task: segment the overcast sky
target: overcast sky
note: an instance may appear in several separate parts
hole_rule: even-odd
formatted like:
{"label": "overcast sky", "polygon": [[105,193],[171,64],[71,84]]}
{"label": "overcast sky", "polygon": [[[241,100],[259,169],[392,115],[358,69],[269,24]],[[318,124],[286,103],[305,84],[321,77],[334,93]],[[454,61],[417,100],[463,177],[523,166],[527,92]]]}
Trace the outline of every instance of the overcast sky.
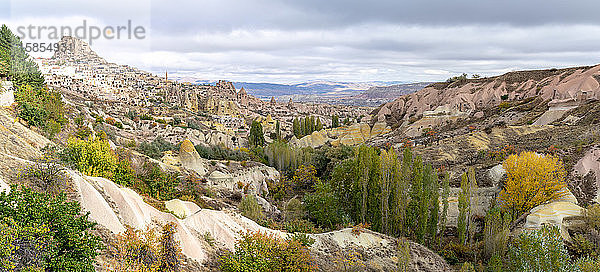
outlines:
{"label": "overcast sky", "polygon": [[[14,30],[19,26],[80,26],[85,19],[86,24],[101,27],[127,25],[129,19],[133,26],[142,26],[146,32],[144,39],[99,39],[93,41],[92,48],[109,61],[134,66],[160,74],[168,69],[171,74],[187,75],[209,80],[223,79],[253,82],[299,82],[313,80],[354,81],[426,81],[443,80],[459,73],[494,75],[513,70],[600,64],[600,0],[571,1],[559,0],[422,0],[400,1],[285,0],[277,1],[260,0],[132,1],[123,0],[85,1],[58,1],[0,0],[0,19]],[[41,39],[27,35],[23,42],[57,42],[47,37]]]}

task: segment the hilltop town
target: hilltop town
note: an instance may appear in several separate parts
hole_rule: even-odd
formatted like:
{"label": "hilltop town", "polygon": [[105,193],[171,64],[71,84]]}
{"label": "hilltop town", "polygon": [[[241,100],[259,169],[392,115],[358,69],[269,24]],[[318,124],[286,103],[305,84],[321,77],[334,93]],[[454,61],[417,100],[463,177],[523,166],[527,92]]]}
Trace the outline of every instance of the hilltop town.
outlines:
{"label": "hilltop town", "polygon": [[[231,82],[221,80],[214,85],[201,85],[169,80],[167,72],[163,77],[125,65],[110,63],[101,58],[83,41],[70,37],[61,39],[60,48],[69,49],[57,51],[51,59],[35,59],[41,71],[50,87],[61,91],[69,100],[82,106],[88,105],[91,113],[105,119],[112,118],[123,125],[124,132],[123,139],[140,141],[151,141],[153,137],[159,136],[174,144],[179,143],[188,137],[194,144],[209,143],[214,145],[221,144],[229,148],[244,147],[251,121],[257,119],[261,121],[267,135],[275,130],[276,121],[280,121],[283,137],[292,138],[292,122],[294,118],[312,116],[319,118],[324,125],[330,127],[334,116],[356,122],[357,118],[366,117],[361,121],[366,121],[372,108],[321,104],[294,103],[290,98],[289,103],[279,103],[274,100],[264,101],[247,94],[244,88],[237,90]],[[148,130],[148,133],[130,133],[139,129]],[[157,125],[156,120],[164,121],[162,125]]]}

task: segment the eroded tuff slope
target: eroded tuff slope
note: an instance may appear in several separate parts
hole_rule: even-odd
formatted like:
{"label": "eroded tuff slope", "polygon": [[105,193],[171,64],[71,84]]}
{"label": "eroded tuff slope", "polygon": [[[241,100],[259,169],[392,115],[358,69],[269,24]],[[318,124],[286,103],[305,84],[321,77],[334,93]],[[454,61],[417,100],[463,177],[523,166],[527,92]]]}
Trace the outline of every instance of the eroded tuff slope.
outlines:
{"label": "eroded tuff slope", "polygon": [[377,119],[386,120],[388,124],[398,126],[411,117],[422,115],[426,111],[431,111],[440,106],[445,106],[452,110],[460,112],[471,112],[480,109],[495,106],[506,100],[515,100],[536,97],[550,101],[586,99],[600,97],[600,65],[588,67],[510,72],[500,76],[478,79],[471,79],[459,81],[452,83],[436,83],[414,93],[402,96],[391,102],[383,105],[373,112]]}
{"label": "eroded tuff slope", "polygon": [[[215,271],[215,254],[225,249],[233,249],[240,231],[262,231],[284,238],[287,234],[283,232],[266,228],[232,210],[221,210],[201,209],[193,203],[178,200],[166,206],[173,211],[185,210],[182,216],[177,217],[170,213],[162,212],[145,202],[143,198],[133,190],[120,186],[105,178],[90,177],[73,170],[67,170],[66,174],[70,181],[69,195],[71,199],[79,201],[84,211],[90,213],[90,219],[98,223],[97,234],[101,235],[104,243],[109,244],[114,240],[115,234],[122,232],[126,225],[141,229],[171,222],[177,225],[176,238],[180,241],[183,253],[186,257],[184,271]],[[352,234],[350,228],[334,232],[312,235],[316,242],[311,248],[311,252],[318,262],[320,271],[333,271],[337,269],[333,261],[340,256],[337,253],[355,251],[361,254],[359,258],[365,263],[364,269],[368,271],[395,271],[397,264],[396,239],[378,233],[365,231],[357,235]],[[0,108],[0,190],[8,190],[7,185],[20,183],[18,175],[19,170],[32,163],[34,159],[42,154],[41,149],[47,145],[53,145],[49,140],[19,123],[14,117],[14,112],[5,108]],[[421,245],[410,243],[411,261],[408,271],[450,271],[448,266],[442,258]],[[98,271],[106,271],[107,252],[98,257]],[[232,176],[231,179],[251,177],[244,172],[238,176]],[[205,238],[208,234],[214,239],[214,243],[208,243]]]}

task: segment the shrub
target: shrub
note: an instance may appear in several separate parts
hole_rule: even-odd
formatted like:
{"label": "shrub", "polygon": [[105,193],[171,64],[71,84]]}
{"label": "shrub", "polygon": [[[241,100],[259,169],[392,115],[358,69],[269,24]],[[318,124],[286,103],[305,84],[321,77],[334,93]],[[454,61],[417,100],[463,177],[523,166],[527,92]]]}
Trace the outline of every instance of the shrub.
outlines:
{"label": "shrub", "polygon": [[155,159],[159,159],[163,156],[163,152],[171,150],[176,150],[176,146],[167,141],[160,137],[158,137],[149,143],[142,142],[138,147],[138,151],[150,157]]}
{"label": "shrub", "polygon": [[98,177],[104,177],[124,186],[128,186],[133,181],[133,171],[128,161],[120,158],[112,151],[108,142],[100,137],[96,137],[85,140],[74,138],[70,138],[67,143],[66,147],[62,153],[63,160],[74,165],[79,171],[86,175]]}
{"label": "shrub", "polygon": [[276,180],[273,181],[268,179],[267,184],[270,194],[271,195],[273,199],[278,200],[283,200],[281,199],[292,197],[294,193],[293,187],[291,182],[289,179],[282,175],[280,179],[278,181]]}
{"label": "shrub", "polygon": [[592,259],[594,258],[585,257],[587,258],[580,258],[576,260],[575,265],[581,272],[594,272],[598,271],[598,268],[600,268],[600,258]]}
{"label": "shrub", "polygon": [[253,195],[249,194],[242,198],[242,199],[238,207],[242,215],[254,221],[259,222],[263,220],[264,219],[264,215],[262,212],[262,208],[258,203],[256,197]]}
{"label": "shrub", "polygon": [[487,266],[487,270],[485,271],[494,272],[500,272],[504,271],[504,268],[502,260],[500,256],[498,255],[493,255],[490,259]]}
{"label": "shrub", "polygon": [[301,219],[304,217],[304,209],[302,205],[301,201],[296,198],[293,198],[288,201],[286,205],[285,210],[284,217],[285,215],[285,220],[290,221]]}
{"label": "shrub", "polygon": [[[0,218],[4,218],[4,224],[11,225],[7,228],[2,228],[3,231],[14,231],[18,235],[9,237],[8,241],[27,241],[32,242],[25,245],[22,258],[36,252],[43,255],[44,271],[94,271],[94,260],[101,246],[99,238],[89,233],[95,224],[88,220],[88,214],[83,214],[78,202],[67,202],[63,193],[56,197],[45,194],[33,192],[28,187],[18,191],[16,186],[12,186],[9,194],[0,192]],[[3,244],[0,248],[0,254],[13,254],[15,249],[18,256],[20,249],[8,248]],[[19,258],[12,258],[13,262]],[[0,240],[7,241],[5,237]]]}
{"label": "shrub", "polygon": [[46,266],[46,262],[49,257],[51,252],[56,252],[56,246],[53,242],[48,228],[44,226],[29,226],[18,223],[11,218],[4,218],[0,224],[0,271],[43,271]]}
{"label": "shrub", "polygon": [[295,219],[297,220],[288,221],[284,222],[284,228],[287,232],[292,233],[313,233],[317,232],[317,230],[312,222],[302,219]]}
{"label": "shrub", "polygon": [[460,270],[458,271],[463,272],[475,272],[475,268],[474,267],[470,262],[467,262],[462,265]]}
{"label": "shrub", "polygon": [[314,245],[315,240],[305,233],[295,233],[291,236],[290,240],[291,239],[298,242],[299,243],[303,246],[310,247],[313,243]]}
{"label": "shrub", "polygon": [[143,193],[147,194],[159,200],[169,200],[173,198],[176,192],[176,188],[179,184],[179,181],[175,175],[162,171],[157,163],[145,162],[143,168],[141,172],[137,177],[145,186],[138,186],[135,188]]}
{"label": "shrub", "polygon": [[308,248],[296,240],[292,239],[282,240],[272,235],[260,233],[241,233],[241,239],[236,243],[234,252],[229,252],[220,258],[220,269],[225,272],[250,271],[262,271],[266,272],[291,271],[303,272],[308,271],[315,271],[317,267],[309,252]]}
{"label": "shrub", "polygon": [[113,256],[109,261],[109,268],[113,271],[123,271],[172,272],[179,271],[183,259],[179,242],[174,239],[175,226],[172,222],[163,226],[160,237],[154,230],[149,228],[145,231],[136,230],[128,226],[124,233],[117,235],[112,254]]}
{"label": "shrub", "polygon": [[45,192],[56,196],[65,190],[68,182],[64,172],[64,168],[57,159],[49,155],[44,155],[42,158],[34,160],[34,162],[26,167],[20,174],[19,177],[29,181],[29,186],[39,192]]}
{"label": "shrub", "polygon": [[200,157],[212,160],[226,160],[241,161],[245,161],[251,159],[248,153],[241,150],[234,150],[224,147],[220,145],[214,145],[208,146],[198,145],[195,146],[196,150],[200,156]]}
{"label": "shrub", "polygon": [[586,235],[581,234],[577,234],[572,237],[572,239],[570,249],[578,256],[586,257],[591,256],[593,257],[598,256],[599,250],[598,245],[592,242],[586,238]]}
{"label": "shrub", "polygon": [[588,209],[584,210],[584,218],[588,226],[589,227],[598,231],[600,231],[600,204],[595,204],[588,208]]}
{"label": "shrub", "polygon": [[19,112],[18,116],[24,120],[30,125],[44,129],[47,133],[51,130],[60,131],[61,126],[66,123],[62,99],[58,92],[51,91],[45,88],[36,88],[29,85],[19,87],[15,93],[15,100],[19,105]]}
{"label": "shrub", "polygon": [[111,149],[108,142],[97,137],[93,138],[94,139],[83,140],[75,138],[70,138],[64,151],[63,151],[66,161],[73,164],[82,173],[90,176],[103,177],[111,177],[117,162],[117,158]]}
{"label": "shrub", "polygon": [[566,249],[563,244],[559,229],[555,227],[546,226],[539,230],[522,232],[518,237],[514,239],[509,248],[507,257],[511,271],[535,272],[550,271],[572,271],[576,269],[570,262],[570,257]]}
{"label": "shrub", "polygon": [[292,179],[292,183],[294,187],[304,189],[309,188],[318,183],[320,180],[316,175],[316,170],[314,166],[310,165],[302,165],[297,168]]}
{"label": "shrub", "polygon": [[566,191],[566,185],[564,181],[566,173],[560,160],[556,157],[550,155],[542,156],[532,152],[523,152],[518,155],[511,155],[504,161],[503,166],[507,173],[507,177],[504,189],[500,192],[499,199],[502,206],[516,218],[523,213],[539,205],[562,197]]}

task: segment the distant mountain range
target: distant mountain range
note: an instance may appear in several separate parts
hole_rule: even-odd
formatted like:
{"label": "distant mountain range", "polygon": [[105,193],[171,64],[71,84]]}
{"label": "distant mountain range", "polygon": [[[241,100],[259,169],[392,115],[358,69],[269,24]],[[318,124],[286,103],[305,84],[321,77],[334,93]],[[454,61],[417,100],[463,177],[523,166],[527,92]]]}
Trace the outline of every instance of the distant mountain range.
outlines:
{"label": "distant mountain range", "polygon": [[[410,83],[398,81],[345,82],[325,81],[310,81],[299,83],[290,84],[268,83],[242,82],[233,82],[234,86],[238,89],[243,88],[250,94],[264,100],[268,100],[272,97],[281,102],[287,102],[290,98],[296,102],[328,103],[343,104],[362,106],[377,106],[391,101],[401,95],[411,93],[421,89],[431,83]],[[196,84],[211,84],[215,82],[210,80],[199,80],[187,77],[169,76],[171,78]]]}

